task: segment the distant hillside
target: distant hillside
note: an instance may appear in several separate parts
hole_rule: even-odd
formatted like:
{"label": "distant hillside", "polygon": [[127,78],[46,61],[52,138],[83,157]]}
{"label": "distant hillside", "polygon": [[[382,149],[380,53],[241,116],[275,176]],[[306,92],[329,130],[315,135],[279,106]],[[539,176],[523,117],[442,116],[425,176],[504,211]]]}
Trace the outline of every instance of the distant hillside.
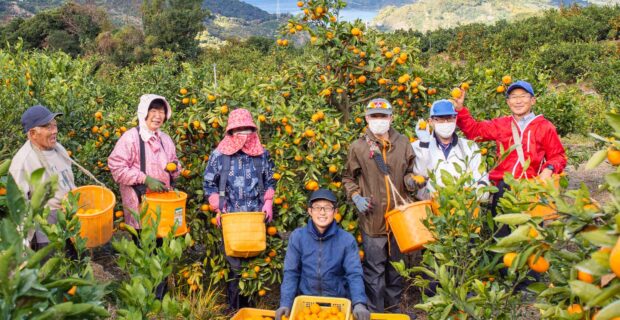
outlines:
{"label": "distant hillside", "polygon": [[420,0],[415,3],[399,7],[389,6],[381,10],[372,23],[382,30],[390,31],[402,29],[406,31],[410,29],[424,32],[441,28],[448,28],[473,23],[479,23],[490,24],[500,20],[506,20],[511,21],[539,15],[545,10],[562,6],[567,6],[575,4],[582,5],[596,4],[600,5],[619,4],[620,0],[525,0],[512,2],[503,0]]}
{"label": "distant hillside", "polygon": [[386,6],[401,6],[411,4],[417,1],[415,0],[351,0],[347,2],[347,8],[358,9],[378,9],[382,8]]}
{"label": "distant hillside", "polygon": [[205,7],[215,14],[227,17],[239,18],[250,21],[255,20],[259,20],[264,21],[276,18],[267,12],[244,2],[237,0],[228,0],[224,1],[220,0],[204,0],[203,7]]}

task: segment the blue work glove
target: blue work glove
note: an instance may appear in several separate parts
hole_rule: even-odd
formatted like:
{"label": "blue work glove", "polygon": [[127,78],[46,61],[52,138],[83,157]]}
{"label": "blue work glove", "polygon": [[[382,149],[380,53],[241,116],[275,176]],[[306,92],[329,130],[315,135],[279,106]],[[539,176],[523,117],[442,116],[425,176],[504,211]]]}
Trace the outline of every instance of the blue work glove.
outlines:
{"label": "blue work glove", "polygon": [[362,197],[360,194],[356,194],[352,196],[352,199],[355,205],[360,213],[364,213],[367,211],[372,207],[370,202],[368,198]]}
{"label": "blue work glove", "polygon": [[370,320],[370,313],[369,311],[364,304],[360,303],[359,303],[354,306],[353,311],[353,315],[356,320]]}
{"label": "blue work glove", "polygon": [[281,320],[283,315],[284,316],[289,317],[290,315],[290,308],[286,307],[281,307],[277,309],[275,315],[275,320]]}
{"label": "blue work glove", "polygon": [[417,138],[422,142],[430,142],[431,139],[430,128],[429,124],[427,122],[425,129],[420,129],[420,124],[426,120],[420,119],[416,122],[416,126],[415,130]]}

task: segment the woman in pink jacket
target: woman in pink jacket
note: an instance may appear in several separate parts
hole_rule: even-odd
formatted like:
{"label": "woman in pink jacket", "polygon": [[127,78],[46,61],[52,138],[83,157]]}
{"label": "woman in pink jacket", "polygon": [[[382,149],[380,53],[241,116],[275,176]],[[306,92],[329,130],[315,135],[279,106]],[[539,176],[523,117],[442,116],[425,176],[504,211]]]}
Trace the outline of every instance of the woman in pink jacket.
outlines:
{"label": "woman in pink jacket", "polygon": [[[126,131],[117,142],[114,149],[108,159],[108,164],[114,180],[119,184],[123,206],[125,223],[137,229],[141,229],[140,222],[135,219],[134,212],[139,216],[141,196],[148,190],[158,192],[170,188],[173,182],[179,175],[181,169],[178,163],[175,144],[169,135],[159,129],[172,115],[171,107],[164,97],[152,94],[146,94],[141,96],[137,114],[139,126]],[[167,164],[171,162],[177,164],[175,171],[171,172],[166,171]]]}

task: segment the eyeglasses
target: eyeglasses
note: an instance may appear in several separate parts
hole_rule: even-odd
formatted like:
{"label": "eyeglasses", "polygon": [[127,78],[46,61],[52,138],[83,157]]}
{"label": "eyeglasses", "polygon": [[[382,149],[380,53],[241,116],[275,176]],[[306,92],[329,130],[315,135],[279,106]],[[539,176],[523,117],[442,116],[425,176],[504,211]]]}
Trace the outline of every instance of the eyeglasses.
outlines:
{"label": "eyeglasses", "polygon": [[330,206],[328,207],[313,206],[312,208],[311,206],[311,210],[316,213],[321,213],[319,212],[323,211],[328,214],[333,213],[335,209],[335,208]]}
{"label": "eyeglasses", "polygon": [[456,116],[453,116],[449,117],[432,117],[432,119],[434,122],[441,123],[448,123],[456,121]]}
{"label": "eyeglasses", "polygon": [[56,121],[51,121],[51,122],[45,125],[44,125],[38,127],[43,128],[47,130],[57,129],[58,127],[58,126]]}
{"label": "eyeglasses", "polygon": [[507,99],[513,101],[522,100],[526,100],[531,98],[532,96],[528,94],[524,94],[520,95],[511,95],[507,97]]}

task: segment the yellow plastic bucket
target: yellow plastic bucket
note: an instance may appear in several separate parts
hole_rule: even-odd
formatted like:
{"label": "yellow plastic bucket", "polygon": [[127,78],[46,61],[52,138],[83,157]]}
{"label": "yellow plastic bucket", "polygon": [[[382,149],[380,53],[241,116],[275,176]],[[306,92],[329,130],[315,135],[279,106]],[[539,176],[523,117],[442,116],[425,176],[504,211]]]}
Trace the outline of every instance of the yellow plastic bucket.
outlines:
{"label": "yellow plastic bucket", "polygon": [[266,226],[264,220],[266,215],[262,212],[236,212],[234,213],[224,213],[221,217],[221,222],[225,248],[225,252],[227,256],[236,257],[253,257],[258,255],[266,249]]}
{"label": "yellow plastic bucket", "polygon": [[402,253],[406,253],[421,249],[426,243],[434,241],[432,235],[424,225],[422,221],[427,218],[427,208],[431,208],[431,200],[425,200],[407,204],[396,208],[388,212],[385,216],[391,230],[396,239],[398,245]]}
{"label": "yellow plastic bucket", "polygon": [[242,308],[229,320],[241,320],[260,319],[264,319],[265,316],[272,319],[275,318],[275,311],[269,310],[250,308]]}
{"label": "yellow plastic bucket", "polygon": [[186,206],[187,194],[180,191],[167,191],[169,192],[151,193],[147,193],[144,197],[143,205],[148,205],[148,213],[144,222],[149,223],[150,220],[156,220],[156,213],[159,207],[160,209],[160,221],[157,232],[157,237],[161,238],[165,237],[176,223],[177,227],[174,235],[177,236],[184,235],[189,231],[186,222]]}
{"label": "yellow plastic bucket", "polygon": [[106,243],[111,239],[113,232],[113,209],[116,203],[116,199],[114,193],[110,190],[104,187],[92,185],[78,187],[70,192],[73,194],[79,194],[78,205],[78,213],[76,214],[81,224],[80,236],[87,240],[86,245],[89,249],[100,246]]}

